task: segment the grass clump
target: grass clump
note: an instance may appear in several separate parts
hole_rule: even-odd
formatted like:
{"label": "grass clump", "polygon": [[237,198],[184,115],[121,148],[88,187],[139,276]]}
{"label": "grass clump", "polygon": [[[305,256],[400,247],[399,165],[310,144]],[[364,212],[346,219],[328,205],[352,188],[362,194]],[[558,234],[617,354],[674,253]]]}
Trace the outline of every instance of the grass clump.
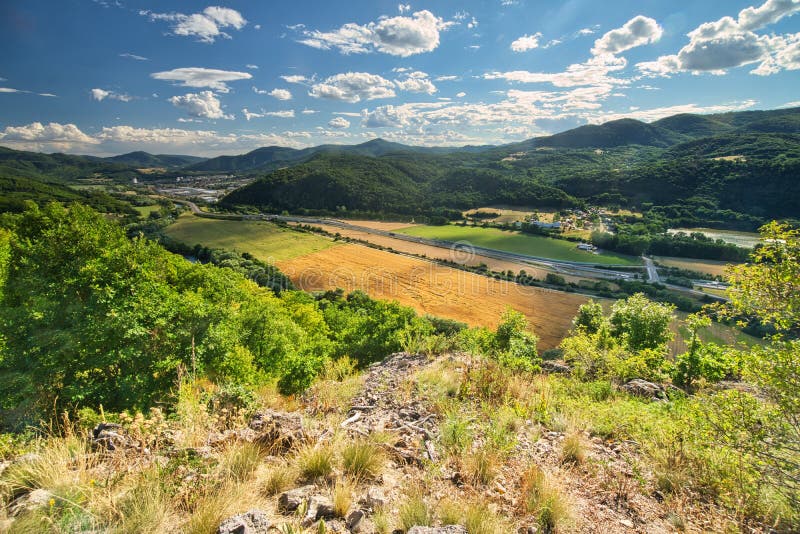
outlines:
{"label": "grass clump", "polygon": [[339,479],[332,489],[331,494],[335,517],[344,518],[352,507],[353,501],[353,485],[345,479]]}
{"label": "grass clump", "polygon": [[548,475],[536,466],[531,466],[522,476],[520,481],[521,491],[520,503],[523,512],[533,514],[536,518],[539,527],[546,532],[560,532],[572,522],[571,508],[566,498]]}
{"label": "grass clump", "polygon": [[501,518],[494,512],[485,505],[480,503],[471,503],[467,508],[463,523],[467,530],[467,534],[496,534],[508,532],[513,532],[513,529]]}
{"label": "grass clump", "polygon": [[414,488],[408,492],[405,499],[399,507],[398,516],[401,528],[406,531],[415,526],[431,526],[434,520],[434,511],[425,499],[421,488]]}
{"label": "grass clump", "polygon": [[358,479],[365,479],[377,477],[383,468],[385,461],[385,456],[377,444],[361,439],[346,445],[342,450],[342,466],[345,472]]}
{"label": "grass clump", "polygon": [[562,463],[577,465],[585,462],[587,454],[585,442],[581,433],[577,432],[573,432],[565,436],[565,437],[561,444],[561,451],[560,455]]}
{"label": "grass clump", "polygon": [[315,446],[307,445],[299,451],[296,458],[297,466],[301,476],[305,479],[310,480],[329,477],[333,473],[334,455],[333,447],[328,444],[318,444]]}
{"label": "grass clump", "polygon": [[440,441],[445,450],[452,454],[461,454],[472,441],[472,433],[469,420],[456,412],[450,411],[445,415],[445,419],[440,428]]}
{"label": "grass clump", "polygon": [[496,452],[487,447],[482,447],[468,454],[464,461],[464,465],[468,479],[477,485],[487,485],[495,478],[500,461]]}
{"label": "grass clump", "polygon": [[287,490],[296,482],[297,476],[297,471],[291,466],[287,464],[278,464],[271,467],[266,474],[261,484],[261,492],[268,496],[272,496]]}
{"label": "grass clump", "polygon": [[255,444],[245,442],[231,444],[222,454],[220,460],[220,467],[223,477],[236,482],[244,482],[251,478],[251,477],[261,462],[264,456],[262,448]]}

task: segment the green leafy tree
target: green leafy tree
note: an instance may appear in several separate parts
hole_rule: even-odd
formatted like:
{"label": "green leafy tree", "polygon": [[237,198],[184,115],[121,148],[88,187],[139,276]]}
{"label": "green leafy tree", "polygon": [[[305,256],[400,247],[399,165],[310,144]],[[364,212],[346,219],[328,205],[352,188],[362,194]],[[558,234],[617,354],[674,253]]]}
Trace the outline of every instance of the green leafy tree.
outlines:
{"label": "green leafy tree", "polygon": [[637,293],[625,300],[618,301],[613,305],[610,320],[613,335],[621,340],[630,350],[635,351],[646,349],[665,349],[668,342],[672,339],[673,335],[669,329],[669,325],[673,318],[673,306],[653,302],[649,300],[641,293]]}
{"label": "green leafy tree", "polygon": [[508,307],[503,315],[495,333],[493,341],[493,355],[505,366],[516,369],[534,372],[540,370],[541,360],[537,351],[538,339],[532,331],[529,323],[523,314]]}
{"label": "green leafy tree", "polygon": [[586,303],[581,305],[578,309],[578,314],[573,320],[573,326],[575,330],[589,334],[593,334],[598,332],[604,320],[604,314],[602,305],[591,299]]}

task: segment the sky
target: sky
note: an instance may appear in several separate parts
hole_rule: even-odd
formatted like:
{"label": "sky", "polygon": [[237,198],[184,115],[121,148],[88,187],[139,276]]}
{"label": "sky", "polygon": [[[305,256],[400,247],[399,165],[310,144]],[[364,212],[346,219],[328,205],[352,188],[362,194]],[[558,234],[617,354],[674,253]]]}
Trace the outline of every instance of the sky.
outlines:
{"label": "sky", "polygon": [[800,0],[737,1],[637,0],[476,0],[419,2],[264,0],[209,2],[157,0],[2,0],[0,6],[0,144],[14,149],[107,156],[131,151],[208,156],[238,154],[269,145],[300,147],[329,143],[357,144],[377,137],[406,144],[430,146],[500,144],[624,117],[650,121],[681,112],[705,113],[800,106]]}

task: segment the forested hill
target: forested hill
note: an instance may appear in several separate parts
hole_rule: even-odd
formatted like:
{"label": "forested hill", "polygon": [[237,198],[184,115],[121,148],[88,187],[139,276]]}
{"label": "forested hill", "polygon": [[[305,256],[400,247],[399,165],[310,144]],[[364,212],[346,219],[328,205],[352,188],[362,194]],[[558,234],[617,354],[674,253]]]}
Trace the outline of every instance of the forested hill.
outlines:
{"label": "forested hill", "polygon": [[104,159],[108,161],[145,168],[162,167],[168,168],[177,167],[181,167],[206,161],[207,158],[183,155],[164,155],[166,154],[155,155],[141,151],[137,151],[110,157]]}
{"label": "forested hill", "polygon": [[287,166],[304,162],[319,154],[365,156],[378,157],[391,154],[406,153],[431,154],[446,154],[454,152],[464,152],[473,153],[482,151],[490,147],[429,147],[409,146],[377,138],[357,145],[323,145],[302,149],[274,146],[260,148],[242,155],[234,156],[222,156],[189,166],[185,170],[194,171],[239,172],[256,170],[264,172]]}
{"label": "forested hill", "polygon": [[269,210],[377,211],[399,213],[444,214],[448,211],[497,203],[553,207],[576,206],[586,202],[612,206],[655,206],[666,217],[686,224],[703,223],[753,229],[769,217],[800,218],[800,108],[787,110],[726,114],[706,116],[678,115],[649,124],[626,119],[597,126],[585,126],[549,137],[482,151],[443,154],[398,152],[377,156],[320,153],[303,163],[266,174],[253,183],[228,195],[222,202],[227,206],[247,205]]}

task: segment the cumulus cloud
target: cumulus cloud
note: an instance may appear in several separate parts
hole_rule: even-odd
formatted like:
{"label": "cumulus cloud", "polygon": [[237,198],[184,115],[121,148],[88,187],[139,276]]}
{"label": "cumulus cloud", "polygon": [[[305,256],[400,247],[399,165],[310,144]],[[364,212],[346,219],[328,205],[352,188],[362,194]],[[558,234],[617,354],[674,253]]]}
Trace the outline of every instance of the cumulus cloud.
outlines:
{"label": "cumulus cloud", "polygon": [[19,126],[8,126],[0,132],[0,143],[9,147],[25,150],[54,150],[65,151],[75,147],[85,147],[100,143],[100,141],[84,133],[74,124],[63,124],[51,122],[45,125],[39,122],[34,122],[27,125]]}
{"label": "cumulus cloud", "polygon": [[656,60],[637,64],[637,68],[646,76],[668,76],[679,71],[708,72],[722,75],[727,69],[749,64],[760,63],[751,73],[761,75],[770,75],[785,69],[793,70],[800,67],[795,54],[800,34],[774,35],[759,35],[754,32],[800,11],[800,0],[768,0],[761,5],[748,7],[739,12],[737,18],[726,16],[714,21],[703,23],[687,34],[690,42],[673,55],[661,56]]}
{"label": "cumulus cloud", "polygon": [[288,83],[292,83],[299,84],[303,83],[312,82],[313,80],[303,75],[282,75],[281,78]]}
{"label": "cumulus cloud", "polygon": [[492,72],[484,74],[484,79],[504,79],[511,82],[526,83],[550,83],[557,87],[573,87],[585,85],[626,85],[631,83],[627,80],[613,77],[610,73],[624,69],[627,64],[626,58],[606,54],[591,58],[583,63],[569,65],[565,71],[553,73],[522,71]]}
{"label": "cumulus cloud", "polygon": [[437,92],[437,88],[431,81],[427,73],[419,71],[413,71],[415,72],[404,73],[404,78],[399,80],[395,80],[395,84],[402,90],[410,92],[433,94]]}
{"label": "cumulus cloud", "polygon": [[176,13],[155,13],[146,10],[140,11],[140,15],[146,16],[152,21],[166,21],[171,23],[171,30],[174,35],[196,37],[199,42],[212,43],[218,38],[232,38],[221,29],[228,28],[240,30],[248,23],[238,11],[229,8],[209,6],[201,13],[188,14]]}
{"label": "cumulus cloud", "polygon": [[363,25],[348,23],[337,29],[327,32],[301,29],[302,37],[299,42],[308,46],[324,50],[335,49],[344,54],[365,53],[376,51],[397,56],[404,57],[432,51],[438,47],[440,40],[440,32],[452,25],[427,10],[423,10],[414,13],[410,16],[383,17],[377,21]]}
{"label": "cumulus cloud", "polygon": [[118,93],[113,91],[109,91],[98,88],[92,88],[91,91],[91,95],[94,100],[98,101],[102,101],[106,99],[119,101],[124,102],[128,102],[134,99],[133,97],[127,94],[123,93]]}
{"label": "cumulus cloud", "polygon": [[184,87],[201,88],[209,88],[222,93],[227,93],[230,89],[226,82],[248,79],[252,78],[251,73],[194,67],[188,67],[153,73],[150,76],[155,79],[175,82]]}
{"label": "cumulus cloud", "polygon": [[349,127],[351,123],[347,120],[342,117],[335,117],[328,122],[328,126],[338,129],[344,129]]}
{"label": "cumulus cloud", "polygon": [[361,72],[348,72],[334,75],[311,87],[309,95],[316,98],[323,98],[354,103],[364,100],[370,100],[384,98],[390,98],[396,96],[393,82],[378,75]]}
{"label": "cumulus cloud", "polygon": [[412,9],[410,4],[404,4],[400,3],[399,5],[398,3],[398,10],[400,14],[403,14],[408,12]]}
{"label": "cumulus cloud", "polygon": [[291,100],[292,96],[291,92],[285,89],[275,88],[267,94],[277,99],[282,101]]}
{"label": "cumulus cloud", "polygon": [[0,131],[0,144],[21,150],[54,151],[102,155],[118,154],[138,150],[193,154],[208,156],[243,152],[269,145],[296,147],[306,146],[296,139],[306,139],[310,137],[307,132],[284,132],[280,134],[224,134],[211,130],[191,130],[176,128],[139,128],[127,125],[104,127],[94,135],[85,134],[75,124],[43,123],[36,122],[23,126],[9,126]]}
{"label": "cumulus cloud", "polygon": [[588,122],[593,123],[600,123],[623,118],[632,118],[648,122],[654,121],[659,119],[678,114],[687,113],[697,114],[720,113],[745,110],[754,106],[758,102],[752,99],[743,101],[716,105],[704,106],[696,104],[687,104],[641,110],[639,109],[632,111],[620,113],[611,112],[598,114],[587,116]]}
{"label": "cumulus cloud", "polygon": [[542,34],[538,32],[532,35],[525,35],[517,39],[511,43],[510,47],[512,51],[517,52],[522,52],[533,49],[537,48],[539,45],[539,40],[542,36]]}
{"label": "cumulus cloud", "polygon": [[242,113],[245,117],[247,121],[249,121],[254,118],[272,117],[285,118],[294,118],[295,114],[294,110],[275,111],[269,112],[263,110],[262,109],[260,113],[250,112],[247,108],[243,108]]}
{"label": "cumulus cloud", "polygon": [[663,30],[654,19],[639,15],[626,22],[622,27],[610,31],[606,33],[600,38],[596,40],[591,52],[595,55],[610,54],[617,54],[635,47],[655,42],[659,40],[663,34]]}
{"label": "cumulus cloud", "polygon": [[190,93],[180,96],[173,96],[167,100],[175,106],[184,109],[190,116],[194,117],[210,119],[234,119],[233,115],[226,115],[222,109],[220,100],[210,91],[202,91],[198,93]]}

